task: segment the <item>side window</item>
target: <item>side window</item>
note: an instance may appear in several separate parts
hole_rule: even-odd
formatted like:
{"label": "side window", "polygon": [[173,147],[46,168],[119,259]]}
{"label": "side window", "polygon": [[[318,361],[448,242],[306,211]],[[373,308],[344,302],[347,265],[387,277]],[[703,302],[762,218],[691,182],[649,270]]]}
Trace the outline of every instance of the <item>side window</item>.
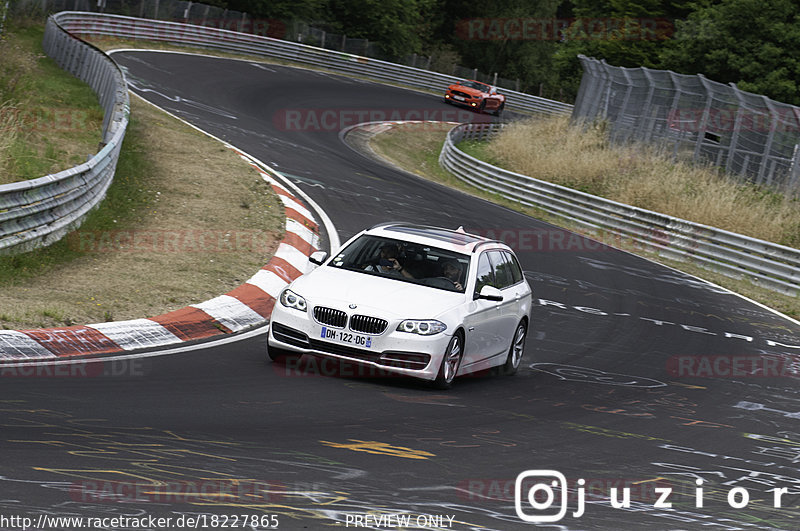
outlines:
{"label": "side window", "polygon": [[523,273],[521,269],[520,265],[516,257],[512,253],[505,252],[507,261],[509,263],[513,281],[513,284],[517,284],[523,280]]}
{"label": "side window", "polygon": [[477,279],[476,281],[475,294],[478,294],[485,285],[495,286],[495,282],[493,269],[488,257],[488,253],[483,253],[479,258],[476,274]]}
{"label": "side window", "polygon": [[512,277],[510,264],[506,259],[505,253],[502,251],[491,251],[488,253],[495,271],[496,287],[500,289],[503,289],[513,284],[513,277]]}

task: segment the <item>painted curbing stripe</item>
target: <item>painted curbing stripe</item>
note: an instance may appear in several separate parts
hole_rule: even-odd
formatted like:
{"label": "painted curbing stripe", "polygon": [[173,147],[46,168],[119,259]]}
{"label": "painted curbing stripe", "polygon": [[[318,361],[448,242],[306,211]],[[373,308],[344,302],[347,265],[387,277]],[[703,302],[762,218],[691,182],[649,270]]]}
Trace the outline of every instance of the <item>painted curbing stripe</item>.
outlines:
{"label": "painted curbing stripe", "polygon": [[[319,227],[312,213],[275,176],[282,177],[278,172],[167,111],[161,110],[191,127],[219,141],[237,153],[261,173],[263,180],[271,185],[284,206],[286,218],[286,233],[273,258],[247,282],[225,295],[152,318],[58,328],[19,331],[9,330],[0,331],[0,361],[48,360],[86,354],[104,354],[158,347],[240,331],[268,320],[281,289],[308,268],[307,256],[319,249]],[[338,238],[328,217],[320,210],[330,233],[334,247],[338,247]],[[287,181],[287,185],[319,209],[307,195]]]}
{"label": "painted curbing stripe", "polygon": [[119,345],[97,330],[86,326],[81,325],[71,327],[28,330],[21,331],[58,356],[71,356],[93,354],[106,354],[124,351]]}
{"label": "painted curbing stripe", "polygon": [[300,214],[308,220],[313,222],[314,218],[310,211],[308,210],[294,198],[280,193],[277,195],[287,209],[291,209]]}
{"label": "painted curbing stripe", "polygon": [[208,314],[202,310],[188,306],[175,311],[149,318],[150,320],[155,321],[184,341],[207,338],[222,333],[229,333],[232,331],[216,321]]}
{"label": "painted curbing stripe", "polygon": [[299,277],[303,274],[303,271],[298,270],[292,265],[283,259],[276,256],[262,269],[271,271],[288,282],[290,282]]}
{"label": "painted curbing stripe", "polygon": [[305,240],[296,234],[291,232],[287,231],[282,242],[296,249],[300,252],[307,256],[311,254],[317,250],[316,247],[309,243]]}
{"label": "painted curbing stripe", "polygon": [[259,288],[273,298],[277,299],[281,292],[290,282],[278,275],[275,271],[263,269],[258,272],[250,279],[247,282]]}
{"label": "painted curbing stripe", "polygon": [[303,225],[307,227],[315,227],[318,225],[311,220],[310,220],[300,213],[289,208],[285,208],[285,214],[287,218],[292,219]]}
{"label": "painted curbing stripe", "polygon": [[308,265],[308,256],[296,248],[283,242],[279,244],[279,245],[273,257],[279,258],[284,260],[302,274],[305,272]]}
{"label": "painted curbing stripe", "polygon": [[0,333],[0,351],[5,359],[12,359],[16,360],[25,359],[37,359],[56,358],[57,356],[41,345],[35,340],[22,332],[13,330],[2,330]]}
{"label": "painted curbing stripe", "polygon": [[250,307],[233,296],[227,295],[222,295],[201,303],[191,306],[206,313],[211,316],[218,322],[232,331],[237,332],[252,326],[263,322],[264,318]]}
{"label": "painted curbing stripe", "polygon": [[313,247],[315,250],[319,250],[319,237],[316,232],[296,220],[287,217],[285,227],[287,233],[296,235]]}
{"label": "painted curbing stripe", "polygon": [[254,285],[245,283],[226,294],[229,296],[235,298],[247,306],[253,311],[260,315],[262,323],[267,322],[271,315],[275,300],[262,290]]}
{"label": "painted curbing stripe", "polygon": [[116,343],[125,350],[131,350],[145,348],[152,348],[182,342],[178,337],[158,323],[147,319],[133,319],[135,320],[92,324],[86,325],[97,330]]}

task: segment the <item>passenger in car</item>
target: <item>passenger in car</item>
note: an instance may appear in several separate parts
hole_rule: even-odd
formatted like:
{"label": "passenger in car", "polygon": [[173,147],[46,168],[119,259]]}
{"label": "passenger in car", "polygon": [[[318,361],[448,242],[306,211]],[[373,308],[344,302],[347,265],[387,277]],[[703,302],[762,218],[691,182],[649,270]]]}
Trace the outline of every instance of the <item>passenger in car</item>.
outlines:
{"label": "passenger in car", "polygon": [[463,287],[461,283],[461,278],[463,269],[460,263],[456,260],[445,260],[442,265],[442,276],[453,282],[454,286],[457,290],[462,291]]}

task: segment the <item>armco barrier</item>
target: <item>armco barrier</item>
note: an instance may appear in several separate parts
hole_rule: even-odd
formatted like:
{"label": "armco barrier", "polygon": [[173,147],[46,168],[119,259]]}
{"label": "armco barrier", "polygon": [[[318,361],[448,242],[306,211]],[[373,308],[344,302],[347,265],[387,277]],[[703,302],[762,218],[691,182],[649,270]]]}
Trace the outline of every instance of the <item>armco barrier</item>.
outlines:
{"label": "armco barrier", "polygon": [[732,277],[745,277],[770,289],[795,296],[800,296],[800,250],[787,247],[619,203],[499,168],[472,157],[457,148],[456,144],[465,139],[485,140],[497,132],[503,124],[462,124],[452,129],[448,134],[440,155],[440,164],[463,181],[483,189],[498,193],[507,198],[548,212],[576,223],[591,230],[613,235],[616,241],[627,241],[639,248],[651,250],[665,256],[681,260],[690,260],[701,266]]}
{"label": "armco barrier", "polygon": [[88,212],[102,200],[113,177],[128,121],[129,103],[126,82],[123,74],[116,64],[102,52],[70,35],[51,17],[47,23],[43,49],[63,68],[87,83],[97,94],[104,113],[102,149],[87,162],[73,168],[40,178],[0,186],[0,253],[7,254],[21,252],[56,241],[81,223]]}
{"label": "armco barrier", "polygon": [[[86,12],[63,12],[56,15],[57,21],[73,34],[108,36],[127,39],[139,39],[189,45],[233,53],[261,56],[319,67],[349,75],[420,89],[437,91],[443,95],[446,86],[462,78],[360,56],[262,36],[188,24]],[[573,110],[571,105],[515,91],[503,90],[503,94],[507,95],[507,108],[524,112],[551,114],[569,114]]]}
{"label": "armco barrier", "polygon": [[[439,91],[458,78],[434,72],[262,36],[194,25],[86,12],[61,12],[49,18],[45,32],[44,49],[59,65],[89,84],[98,95],[104,111],[103,142],[105,146],[86,163],[64,171],[37,179],[0,186],[0,253],[18,253],[55,242],[80,224],[88,212],[102,200],[112,180],[128,120],[129,104],[124,74],[112,60],[99,50],[75,37],[79,35],[95,35],[131,39],[142,39],[182,44],[235,53],[262,56],[319,67],[349,75],[421,89]],[[509,108],[520,111],[549,114],[566,114],[572,111],[571,105],[512,91],[507,91]]]}

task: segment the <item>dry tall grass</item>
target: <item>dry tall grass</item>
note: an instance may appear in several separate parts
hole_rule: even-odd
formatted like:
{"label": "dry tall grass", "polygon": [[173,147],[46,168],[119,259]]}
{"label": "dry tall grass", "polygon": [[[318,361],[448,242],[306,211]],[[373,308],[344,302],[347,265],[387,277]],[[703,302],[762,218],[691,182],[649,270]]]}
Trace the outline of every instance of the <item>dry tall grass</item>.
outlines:
{"label": "dry tall grass", "polygon": [[639,145],[619,146],[608,144],[602,127],[583,128],[569,124],[567,116],[548,119],[531,119],[510,125],[487,146],[487,151],[496,163],[510,170],[650,210],[793,247],[800,247],[800,202],[771,191],[737,183],[721,175],[713,168],[703,168],[658,154],[655,149]]}
{"label": "dry tall grass", "polygon": [[16,106],[9,102],[0,104],[0,183],[12,181],[6,179],[9,175],[13,166],[11,158],[11,151],[17,139],[19,132],[19,123]]}

